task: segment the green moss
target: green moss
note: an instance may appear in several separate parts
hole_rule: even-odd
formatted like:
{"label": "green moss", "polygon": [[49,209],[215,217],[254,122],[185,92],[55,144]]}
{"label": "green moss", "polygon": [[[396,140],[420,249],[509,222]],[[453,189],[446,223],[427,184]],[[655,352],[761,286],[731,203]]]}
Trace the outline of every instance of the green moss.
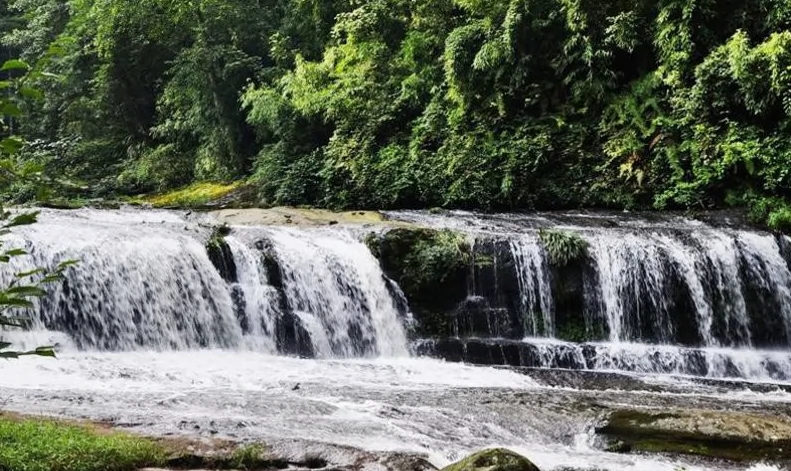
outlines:
{"label": "green moss", "polygon": [[265,447],[259,444],[252,444],[237,448],[232,453],[225,464],[229,468],[241,470],[256,469],[269,469],[281,467],[281,466],[269,459]]}
{"label": "green moss", "polygon": [[559,339],[571,342],[575,342],[579,343],[588,340],[588,333],[586,327],[583,322],[579,322],[576,318],[571,321],[557,327],[556,337]]}
{"label": "green moss", "polygon": [[140,202],[148,203],[156,207],[175,207],[192,208],[205,206],[210,203],[226,196],[241,186],[239,182],[228,184],[203,182],[193,184],[187,187],[161,194],[155,195],[143,196],[139,198]]}
{"label": "green moss", "polygon": [[570,262],[580,260],[587,254],[588,244],[579,234],[573,232],[558,230],[542,230],[539,231],[539,238],[543,246],[547,253],[549,260],[552,265],[560,267],[568,265]]}
{"label": "green moss", "polygon": [[445,467],[442,471],[539,471],[537,467],[526,458],[509,450],[501,448],[495,448],[481,451],[465,458],[458,462]]}
{"label": "green moss", "polygon": [[231,233],[231,227],[224,223],[224,224],[214,227],[212,234],[207,243],[207,248],[211,249],[221,247],[224,243],[224,237]]}
{"label": "green moss", "polygon": [[770,212],[767,221],[768,225],[771,229],[787,233],[791,232],[791,206],[787,205],[784,205]]}
{"label": "green moss", "polygon": [[[791,459],[791,439],[768,440],[749,434],[743,436],[703,433],[687,425],[691,417],[671,413],[622,410],[611,413],[604,426],[597,428],[597,432],[616,440],[632,451],[654,453],[671,453],[688,454],[735,461],[786,461]],[[735,420],[724,414],[717,422],[723,428],[728,420]],[[679,425],[669,426],[658,422],[667,419],[675,421]],[[737,420],[753,420],[748,417]]]}
{"label": "green moss", "polygon": [[149,466],[159,466],[165,463],[166,452],[162,446],[149,439],[120,433],[112,433],[85,426],[70,425],[55,421],[7,418],[0,419],[0,469],[19,471],[130,471]]}
{"label": "green moss", "polygon": [[446,317],[466,296],[466,283],[472,259],[472,249],[465,235],[449,230],[437,230],[421,228],[395,228],[383,234],[370,234],[365,240],[372,252],[380,261],[384,272],[399,284],[407,298],[418,322],[418,332],[424,335],[447,335],[449,324]]}

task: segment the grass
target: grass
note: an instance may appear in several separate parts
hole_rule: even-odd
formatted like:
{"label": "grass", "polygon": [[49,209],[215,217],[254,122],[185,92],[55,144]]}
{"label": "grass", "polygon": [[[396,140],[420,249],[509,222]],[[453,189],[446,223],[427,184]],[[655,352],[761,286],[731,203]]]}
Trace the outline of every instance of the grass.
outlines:
{"label": "grass", "polygon": [[227,195],[240,187],[240,183],[223,184],[219,183],[201,182],[173,191],[156,195],[144,196],[140,198],[142,202],[149,203],[156,207],[198,207],[203,206]]}
{"label": "grass", "polygon": [[[116,431],[94,424],[78,424],[54,419],[25,417],[16,414],[0,412],[0,471],[133,471],[147,467],[170,467],[175,469],[262,470],[286,469],[290,462],[269,455],[265,446],[261,444],[240,445],[229,441],[217,440],[207,443],[186,438],[171,437],[159,439],[149,438]],[[327,466],[324,460],[308,459],[301,465],[310,468]]]}
{"label": "grass", "polygon": [[95,427],[69,424],[47,419],[25,419],[3,416],[0,419],[0,470],[7,471],[130,471],[149,466],[160,466],[166,462],[167,452],[161,445],[149,439],[116,432],[112,432]]}

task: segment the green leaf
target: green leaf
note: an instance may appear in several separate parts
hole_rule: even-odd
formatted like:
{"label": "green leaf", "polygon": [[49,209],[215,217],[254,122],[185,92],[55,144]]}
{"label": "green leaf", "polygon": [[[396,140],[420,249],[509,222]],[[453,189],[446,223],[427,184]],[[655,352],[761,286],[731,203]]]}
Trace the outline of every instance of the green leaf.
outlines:
{"label": "green leaf", "polygon": [[13,345],[12,344],[8,342],[0,341],[0,350],[3,350],[8,348]]}
{"label": "green leaf", "polygon": [[50,346],[44,347],[38,347],[33,351],[27,353],[33,354],[38,356],[55,358],[56,354],[54,350],[54,347]]}
{"label": "green leaf", "polygon": [[63,261],[58,264],[57,267],[58,270],[62,270],[72,266],[79,265],[80,261],[76,259],[70,259]]}
{"label": "green leaf", "polygon": [[46,270],[42,268],[37,268],[39,269],[36,269],[24,272],[20,272],[13,274],[17,278],[23,278],[40,274],[46,273]]}
{"label": "green leaf", "polygon": [[42,173],[44,169],[43,165],[39,163],[35,162],[25,162],[20,170],[21,175],[27,177],[38,174]]}
{"label": "green leaf", "polygon": [[22,114],[21,110],[15,103],[7,102],[0,105],[0,114],[7,116],[17,117]]}
{"label": "green leaf", "polygon": [[36,222],[39,211],[19,214],[10,221],[3,226],[7,228],[12,227],[24,225],[28,225],[32,224]]}
{"label": "green leaf", "polygon": [[42,284],[47,284],[62,280],[64,276],[57,274],[55,275],[49,275],[43,278],[38,282]]}
{"label": "green leaf", "polygon": [[11,327],[22,328],[26,328],[26,323],[21,321],[15,320],[15,318],[4,316],[0,316],[0,326]]}
{"label": "green leaf", "polygon": [[[7,137],[0,140],[0,148],[4,153],[9,154],[14,154],[20,150],[25,144],[23,140],[13,137]],[[13,162],[4,162],[2,166],[9,170],[13,170]]]}
{"label": "green leaf", "polygon": [[29,87],[20,87],[19,92],[22,96],[36,100],[43,100],[44,96],[43,92],[35,88]]}
{"label": "green leaf", "polygon": [[5,252],[5,255],[11,257],[25,255],[29,254],[26,250],[17,248],[19,249],[12,249]]}
{"label": "green leaf", "polygon": [[17,286],[9,288],[4,291],[8,294],[23,296],[42,296],[46,295],[46,291],[38,287],[34,286]]}
{"label": "green leaf", "polygon": [[33,306],[32,302],[26,299],[14,297],[4,296],[0,296],[0,306],[20,307],[29,308]]}
{"label": "green leaf", "polygon": [[17,59],[12,59],[7,61],[0,67],[0,71],[23,70],[28,70],[31,68],[27,62]]}

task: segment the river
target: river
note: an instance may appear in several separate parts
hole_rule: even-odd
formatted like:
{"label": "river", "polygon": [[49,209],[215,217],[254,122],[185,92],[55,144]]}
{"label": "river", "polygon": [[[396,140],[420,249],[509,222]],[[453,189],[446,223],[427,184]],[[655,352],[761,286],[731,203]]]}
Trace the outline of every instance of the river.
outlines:
{"label": "river", "polygon": [[[716,316],[716,293],[746,293],[744,275],[728,268],[727,260],[741,258],[772,294],[773,315],[786,322],[786,299],[791,283],[783,253],[774,236],[737,229],[704,228],[713,244],[695,245],[686,234],[677,239],[655,232],[634,241],[650,221],[626,238],[564,220],[565,227],[579,227],[591,241],[602,295],[597,297],[602,322],[611,322],[607,340],[580,344],[527,335],[517,340],[491,338],[482,340],[499,345],[517,342],[533,349],[548,345],[537,369],[457,363],[426,356],[443,356],[437,351],[421,355],[410,333],[411,312],[361,240],[380,227],[314,227],[236,226],[227,238],[235,264],[236,281],[225,280],[204,249],[215,222],[210,215],[125,209],[116,211],[44,211],[38,224],[16,231],[10,241],[30,248],[31,257],[13,262],[16,270],[74,257],[82,260],[37,308],[35,331],[5,335],[19,346],[58,343],[58,359],[28,358],[0,365],[4,379],[0,391],[6,410],[102,420],[143,433],[194,435],[264,441],[277,448],[349,446],[372,451],[406,451],[424,454],[439,467],[478,449],[496,445],[509,447],[532,459],[543,470],[779,470],[759,463],[743,466],[670,456],[630,455],[604,452],[592,430],[605,411],[623,406],[692,407],[789,414],[790,364],[786,333],[771,335],[750,329],[748,301],[739,301],[724,317],[741,327],[719,332],[704,316]],[[689,286],[698,336],[696,345],[677,344],[674,313],[658,299],[669,278],[660,276],[670,253],[679,259],[672,268]],[[503,230],[503,225],[464,213],[437,218],[424,213],[393,213],[392,217],[423,224],[461,228],[473,237]],[[542,289],[540,260],[512,238],[507,242],[532,278],[517,282],[537,295],[518,299],[548,310],[551,303]],[[282,351],[286,312],[295,317],[313,358],[297,358]],[[647,323],[629,323],[631,297],[646,301],[659,327],[654,338],[640,333]],[[282,274],[281,289],[275,291],[260,252],[276,252]],[[711,280],[693,269],[703,259],[717,261]],[[552,356],[579,357],[578,364],[551,365]],[[606,272],[605,261],[613,268],[629,262],[640,268]],[[640,293],[635,283],[656,287],[657,293]]]}

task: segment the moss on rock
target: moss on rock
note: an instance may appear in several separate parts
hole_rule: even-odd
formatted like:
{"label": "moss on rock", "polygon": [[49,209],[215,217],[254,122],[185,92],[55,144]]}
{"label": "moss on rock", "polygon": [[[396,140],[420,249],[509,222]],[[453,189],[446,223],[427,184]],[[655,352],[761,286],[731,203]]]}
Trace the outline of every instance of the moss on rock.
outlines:
{"label": "moss on rock", "polygon": [[140,202],[150,204],[155,207],[162,208],[199,208],[212,205],[213,203],[226,197],[241,187],[239,182],[229,184],[219,183],[202,182],[193,184],[189,186],[165,193],[153,195],[143,195],[137,198]]}
{"label": "moss on rock", "polygon": [[574,261],[582,259],[586,256],[589,243],[578,234],[570,231],[549,229],[545,230],[539,230],[539,238],[543,246],[547,253],[550,263],[554,266],[563,267]]}
{"label": "moss on rock", "polygon": [[791,457],[791,422],[781,417],[773,417],[757,414],[738,412],[686,410],[655,411],[620,410],[611,413],[604,425],[597,428],[597,432],[620,444],[626,449],[638,452],[688,454],[735,461],[776,461],[787,462]]}
{"label": "moss on rock", "polygon": [[438,230],[422,228],[396,228],[381,234],[370,234],[365,240],[374,255],[379,259],[384,272],[400,286],[406,296],[418,322],[418,329],[421,334],[435,336],[449,335],[450,328],[447,316],[467,295],[466,289],[471,260],[471,247],[465,235],[449,230]]}
{"label": "moss on rock", "polygon": [[507,449],[498,448],[481,451],[467,457],[458,462],[445,467],[442,471],[540,471],[531,461],[524,457]]}
{"label": "moss on rock", "polygon": [[232,251],[224,239],[231,231],[229,226],[224,224],[215,228],[206,244],[206,248],[209,259],[219,272],[223,279],[229,282],[237,282],[237,272],[233,257]]}

